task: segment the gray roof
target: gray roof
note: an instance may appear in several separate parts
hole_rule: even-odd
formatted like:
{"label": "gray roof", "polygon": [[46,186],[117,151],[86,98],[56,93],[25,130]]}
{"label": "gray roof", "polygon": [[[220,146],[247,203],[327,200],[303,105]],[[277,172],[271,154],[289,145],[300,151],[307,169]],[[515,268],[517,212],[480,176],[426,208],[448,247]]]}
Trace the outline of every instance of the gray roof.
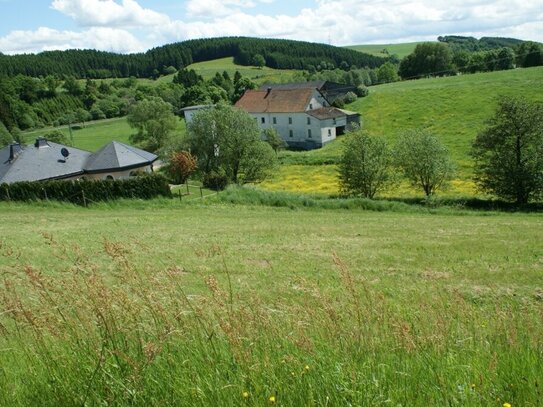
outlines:
{"label": "gray roof", "polygon": [[[10,183],[22,181],[33,181],[66,178],[83,173],[82,165],[92,153],[86,151],[66,146],[48,141],[43,141],[39,147],[32,145],[23,147],[15,158],[10,162],[10,145],[0,150],[0,183]],[[67,148],[70,153],[69,157],[65,160],[61,153],[61,148]]]}
{"label": "gray roof", "polygon": [[267,90],[268,88],[275,89],[304,89],[308,88],[313,89],[317,89],[321,90],[321,88],[325,85],[326,81],[322,80],[318,80],[316,81],[298,82],[278,84],[265,84],[260,87],[260,90]]}
{"label": "gray roof", "polygon": [[113,141],[108,144],[89,157],[84,168],[85,172],[100,172],[110,170],[118,170],[134,168],[152,164],[158,157],[154,154],[148,152],[119,142]]}
{"label": "gray roof", "polygon": [[343,111],[334,107],[325,107],[321,108],[308,111],[306,113],[316,118],[322,120],[338,118],[347,116],[346,115]]}
{"label": "gray roof", "polygon": [[[52,179],[63,179],[87,173],[110,172],[142,167],[151,164],[158,158],[156,155],[137,148],[114,141],[108,144],[95,153],[91,153],[86,151],[40,139],[33,145],[24,146],[14,145],[0,149],[0,183],[12,183],[22,181],[40,181]],[[65,160],[61,153],[62,148],[67,148],[70,154]],[[16,153],[11,157],[11,150],[12,146],[16,149]]]}

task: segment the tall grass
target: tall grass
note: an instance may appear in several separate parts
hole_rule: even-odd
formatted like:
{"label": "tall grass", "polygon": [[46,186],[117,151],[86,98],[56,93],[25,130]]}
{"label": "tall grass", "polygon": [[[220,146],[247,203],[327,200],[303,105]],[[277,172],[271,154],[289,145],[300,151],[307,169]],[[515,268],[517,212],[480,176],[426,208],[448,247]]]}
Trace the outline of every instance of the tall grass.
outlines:
{"label": "tall grass", "polygon": [[[353,271],[335,254],[331,259],[334,289],[323,287],[317,278],[299,278],[290,288],[297,294],[266,301],[253,288],[241,290],[232,277],[220,247],[207,254],[223,260],[223,267],[211,270],[204,276],[205,290],[188,292],[185,280],[189,271],[178,265],[146,269],[133,262],[128,246],[104,238],[100,251],[111,259],[105,268],[97,267],[92,257],[56,241],[52,235],[43,234],[43,241],[54,255],[70,260],[67,268],[56,274],[22,264],[4,273],[0,296],[2,306],[0,346],[0,403],[7,406],[112,405],[338,405],[501,405],[504,401],[517,405],[542,405],[541,389],[543,375],[542,302],[505,299],[483,305],[455,290],[429,280],[423,294],[414,298],[408,293],[394,295],[378,289],[358,270]],[[4,244],[1,255],[5,258],[17,255]]]}

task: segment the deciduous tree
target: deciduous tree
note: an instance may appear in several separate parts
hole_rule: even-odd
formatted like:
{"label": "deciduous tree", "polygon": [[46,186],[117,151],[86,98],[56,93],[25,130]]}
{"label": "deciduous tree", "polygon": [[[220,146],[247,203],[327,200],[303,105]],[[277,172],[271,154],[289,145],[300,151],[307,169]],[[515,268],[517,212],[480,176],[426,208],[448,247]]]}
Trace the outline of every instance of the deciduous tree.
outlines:
{"label": "deciduous tree", "polygon": [[140,101],[133,105],[128,116],[128,123],[139,131],[130,137],[131,141],[140,145],[147,150],[155,152],[166,144],[172,131],[176,129],[177,125],[177,120],[172,111],[172,106],[168,103],[159,98],[151,98]]}
{"label": "deciduous tree", "polygon": [[339,166],[340,180],[340,187],[343,193],[347,194],[360,195],[367,198],[372,198],[379,192],[385,190],[394,182],[394,178],[392,168],[392,156],[391,151],[384,140],[378,137],[371,136],[365,131],[360,130],[353,133],[346,139],[343,152]]}
{"label": "deciduous tree", "polygon": [[489,121],[487,126],[474,140],[472,153],[475,159],[475,180],[479,187],[484,191],[492,193],[502,198],[514,201],[518,204],[525,204],[531,200],[540,198],[543,193],[543,106],[530,102],[523,98],[502,97],[498,102],[498,106],[494,115]]}
{"label": "deciduous tree", "polygon": [[409,130],[401,135],[395,147],[394,152],[395,162],[412,185],[423,189],[424,193],[429,196],[435,193],[437,189],[443,187],[452,178],[454,171],[454,166],[449,157],[448,149],[434,136],[426,130]]}
{"label": "deciduous tree", "polygon": [[[203,110],[195,114],[188,126],[187,141],[191,151],[198,157],[198,166],[203,175],[213,173],[224,173],[230,182],[236,183],[260,180],[275,163],[276,159],[272,149],[260,137],[261,132],[255,121],[247,112],[227,105],[220,104],[216,107]],[[267,147],[271,155],[264,152]]]}

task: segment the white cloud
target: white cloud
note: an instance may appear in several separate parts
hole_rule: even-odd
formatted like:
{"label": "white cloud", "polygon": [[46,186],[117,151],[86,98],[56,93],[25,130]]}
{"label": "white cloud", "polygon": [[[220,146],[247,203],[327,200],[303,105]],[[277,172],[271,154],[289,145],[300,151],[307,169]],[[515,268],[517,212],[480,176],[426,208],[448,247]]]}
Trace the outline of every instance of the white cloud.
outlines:
{"label": "white cloud", "polygon": [[169,16],[148,9],[144,9],[134,0],[122,0],[121,5],[113,0],[54,0],[51,6],[54,9],[73,18],[76,22],[84,26],[134,27],[147,26],[158,26],[169,22]]}
{"label": "white cloud", "polygon": [[163,39],[179,40],[194,38],[233,35],[241,35],[275,37],[321,42],[331,42],[336,45],[344,45],[362,43],[396,42],[435,39],[438,35],[457,34],[473,35],[478,32],[488,36],[494,35],[511,36],[543,40],[543,23],[537,29],[537,23],[543,20],[543,6],[540,1],[470,0],[459,1],[441,0],[421,0],[414,2],[402,0],[316,0],[316,7],[303,9],[295,16],[280,15],[272,16],[249,13],[238,8],[242,1],[222,2],[222,7],[214,0],[201,1],[191,0],[187,6],[200,7],[200,11],[210,8],[206,15],[213,17],[211,21],[204,19],[191,22],[174,21],[159,28]]}
{"label": "white cloud", "polygon": [[44,27],[40,27],[35,31],[14,31],[4,37],[0,38],[0,50],[7,54],[29,53],[50,50],[81,49],[96,49],[122,53],[139,52],[144,50],[145,48],[132,34],[124,30],[101,27],[95,27],[82,32],[64,31],[60,31]]}
{"label": "white cloud", "polygon": [[[21,35],[14,32],[0,39],[0,51],[10,52],[14,50],[37,51],[48,48],[90,47],[121,52],[128,52],[188,39],[222,36],[250,36],[295,39],[339,45],[434,40],[439,35],[505,36],[543,41],[543,3],[539,0],[417,0],[413,2],[405,0],[314,0],[315,7],[301,9],[290,0],[187,0],[184,5],[186,16],[181,20],[173,20],[167,15],[140,6],[137,0],[53,0],[51,7],[71,17],[76,23],[89,29],[79,32],[68,32],[45,28]],[[262,10],[288,9],[290,14],[265,15]],[[275,3],[273,7],[259,8],[262,3]]]}

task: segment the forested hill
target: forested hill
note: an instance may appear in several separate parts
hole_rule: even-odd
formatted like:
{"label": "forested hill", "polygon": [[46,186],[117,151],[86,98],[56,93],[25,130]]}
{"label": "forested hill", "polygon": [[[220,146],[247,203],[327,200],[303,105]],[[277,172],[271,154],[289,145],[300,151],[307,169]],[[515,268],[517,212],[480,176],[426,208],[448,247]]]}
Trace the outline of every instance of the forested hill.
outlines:
{"label": "forested hill", "polygon": [[144,77],[153,77],[166,72],[168,67],[181,68],[196,62],[200,62],[233,56],[236,63],[242,65],[263,65],[278,69],[307,69],[318,66],[324,62],[327,66],[344,67],[353,66],[375,68],[386,62],[386,58],[361,53],[353,50],[321,44],[298,41],[274,39],[263,39],[243,37],[224,37],[220,38],[191,40],[167,45],[152,49],[145,53],[133,54],[121,54],[92,50],[47,51],[37,54],[28,54],[8,56],[0,54],[0,75],[14,76],[19,74],[36,77],[50,75],[70,75],[77,78]]}
{"label": "forested hill", "polygon": [[447,43],[452,50],[462,50],[470,52],[484,51],[506,47],[513,48],[525,42],[525,41],[513,38],[495,37],[483,37],[479,39],[472,37],[449,35],[451,36],[439,36],[437,41]]}

